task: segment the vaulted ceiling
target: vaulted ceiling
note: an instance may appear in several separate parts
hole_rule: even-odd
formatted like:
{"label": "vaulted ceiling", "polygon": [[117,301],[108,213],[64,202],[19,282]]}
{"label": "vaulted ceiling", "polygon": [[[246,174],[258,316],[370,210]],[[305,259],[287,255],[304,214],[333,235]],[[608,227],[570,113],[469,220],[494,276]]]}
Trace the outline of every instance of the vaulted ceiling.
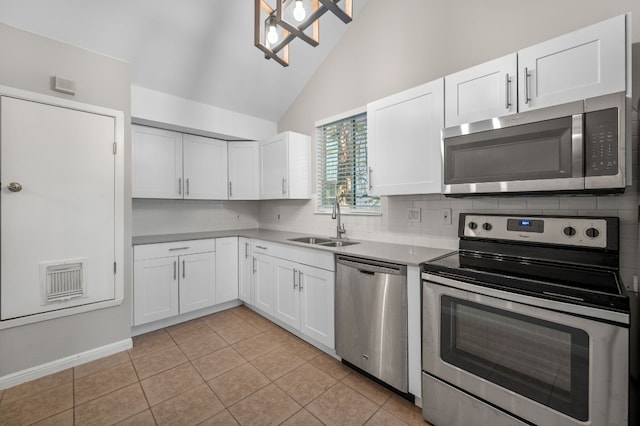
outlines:
{"label": "vaulted ceiling", "polygon": [[[132,84],[276,122],[289,107],[349,26],[328,12],[320,19],[320,45],[314,48],[300,40],[292,41],[290,51],[290,66],[284,68],[272,60],[265,60],[263,55],[254,45],[254,0],[0,0],[0,22],[80,47],[125,60],[132,64]],[[358,12],[367,0],[354,0],[354,15],[356,20]]]}

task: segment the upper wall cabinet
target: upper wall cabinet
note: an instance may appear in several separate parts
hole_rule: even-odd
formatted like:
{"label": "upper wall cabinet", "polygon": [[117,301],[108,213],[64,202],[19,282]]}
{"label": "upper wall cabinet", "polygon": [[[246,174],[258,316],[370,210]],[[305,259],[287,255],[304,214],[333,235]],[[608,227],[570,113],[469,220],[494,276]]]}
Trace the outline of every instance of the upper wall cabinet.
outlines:
{"label": "upper wall cabinet", "polygon": [[442,78],[367,104],[368,150],[368,161],[370,169],[370,194],[375,195],[393,195],[441,192],[440,131],[444,124],[444,83]]}
{"label": "upper wall cabinet", "polygon": [[311,199],[310,141],[311,137],[293,132],[284,132],[266,140],[259,142],[260,176],[260,199]]}
{"label": "upper wall cabinet", "polygon": [[255,200],[259,199],[259,146],[258,142],[228,142],[228,182],[229,200]]}
{"label": "upper wall cabinet", "polygon": [[132,194],[134,198],[191,199],[216,200],[228,198],[227,191],[227,142],[219,140],[142,126],[132,125]]}
{"label": "upper wall cabinet", "polygon": [[445,127],[449,127],[517,112],[517,54],[514,53],[464,70],[447,76],[445,80]]}
{"label": "upper wall cabinet", "polygon": [[518,52],[519,72],[519,111],[523,111],[618,92],[625,91],[627,66],[626,59],[627,16],[622,15],[533,46]]}

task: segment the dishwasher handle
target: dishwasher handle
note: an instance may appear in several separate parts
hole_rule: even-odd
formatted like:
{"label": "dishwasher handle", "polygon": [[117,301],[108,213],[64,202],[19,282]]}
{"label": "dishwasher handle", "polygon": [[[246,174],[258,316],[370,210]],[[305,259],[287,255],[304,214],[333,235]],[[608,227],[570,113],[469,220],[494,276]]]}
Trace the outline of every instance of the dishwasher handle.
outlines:
{"label": "dishwasher handle", "polygon": [[357,269],[361,273],[371,274],[380,273],[385,274],[406,276],[406,266],[404,265],[393,264],[374,260],[351,258],[341,256],[337,256],[336,263]]}

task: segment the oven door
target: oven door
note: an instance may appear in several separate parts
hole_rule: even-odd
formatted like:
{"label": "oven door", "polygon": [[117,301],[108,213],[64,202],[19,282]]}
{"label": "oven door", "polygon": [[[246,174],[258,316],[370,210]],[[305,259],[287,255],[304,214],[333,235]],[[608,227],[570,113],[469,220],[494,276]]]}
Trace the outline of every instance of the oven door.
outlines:
{"label": "oven door", "polygon": [[[589,308],[585,307],[584,315],[568,315],[557,310],[564,303],[518,295],[429,274],[423,274],[423,370],[437,379],[519,418],[537,424],[570,425],[626,425],[628,416],[628,327],[624,325],[624,314],[620,324],[601,320],[590,319]],[[474,407],[452,407],[453,410],[474,410]],[[551,304],[552,310],[539,305]]]}
{"label": "oven door", "polygon": [[585,187],[583,156],[583,122],[582,103],[578,102],[557,107],[468,124],[443,130],[442,144],[443,166],[443,193],[450,195],[468,195],[511,192],[526,193],[543,191],[570,192],[583,191]]}

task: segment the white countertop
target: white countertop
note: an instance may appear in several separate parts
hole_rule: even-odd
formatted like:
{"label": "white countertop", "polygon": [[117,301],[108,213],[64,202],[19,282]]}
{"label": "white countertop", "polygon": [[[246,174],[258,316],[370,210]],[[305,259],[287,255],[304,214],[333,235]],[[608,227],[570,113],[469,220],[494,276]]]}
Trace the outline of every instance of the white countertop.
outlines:
{"label": "white countertop", "polygon": [[444,249],[360,240],[352,240],[360,243],[344,247],[328,247],[291,241],[288,239],[309,236],[327,238],[327,236],[261,229],[242,229],[236,230],[203,232],[159,235],[137,236],[132,238],[133,245],[140,245],[213,238],[231,237],[236,236],[251,238],[315,249],[368,258],[409,265],[416,265],[451,252],[449,249]]}

